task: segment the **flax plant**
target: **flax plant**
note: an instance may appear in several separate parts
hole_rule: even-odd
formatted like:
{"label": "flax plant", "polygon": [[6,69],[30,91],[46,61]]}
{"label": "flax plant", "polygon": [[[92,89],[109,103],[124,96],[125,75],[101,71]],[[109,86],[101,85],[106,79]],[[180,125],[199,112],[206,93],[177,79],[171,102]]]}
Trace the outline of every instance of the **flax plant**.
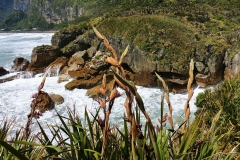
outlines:
{"label": "flax plant", "polygon": [[[104,98],[104,99],[100,101],[100,106],[103,108],[104,112],[104,119],[103,121],[105,122],[103,130],[103,142],[101,154],[104,155],[105,149],[107,143],[108,135],[109,128],[108,127],[109,118],[111,113],[111,110],[113,106],[115,98],[119,96],[119,94],[116,88],[116,81],[114,81],[113,88],[111,88],[111,92],[109,97],[110,98],[106,99],[106,91],[107,89],[106,78],[104,75],[102,83],[102,87],[100,88],[100,92],[103,94]],[[106,57],[106,62],[107,62],[113,66],[117,68],[118,73],[120,69],[121,77],[122,75],[125,79],[125,73],[122,67],[117,59],[117,55],[115,51],[108,41],[105,36],[98,32],[96,28],[93,27],[93,29],[95,33],[104,43],[108,50],[112,53],[113,57]],[[121,63],[124,57],[127,53],[128,49],[126,49],[124,53],[123,53],[120,61]],[[106,102],[109,102],[107,112],[106,109]]]}
{"label": "flax plant", "polygon": [[[118,68],[120,75],[114,71],[112,69],[112,73],[113,71],[115,77],[114,77],[116,84],[117,82],[119,86],[122,86],[126,93],[127,97],[125,104],[126,110],[127,108],[128,117],[130,120],[132,139],[132,147],[133,159],[136,159],[135,144],[135,136],[136,132],[135,121],[134,115],[131,112],[131,107],[130,102],[132,102],[132,96],[134,96],[138,106],[144,115],[146,119],[146,123],[147,123],[151,140],[154,145],[155,155],[158,160],[159,155],[156,142],[156,136],[153,125],[149,116],[145,110],[143,101],[142,99],[136,90],[136,88],[131,84],[125,80],[125,73],[119,62],[118,62],[116,53],[112,46],[109,43],[105,36],[98,32],[96,28],[93,27],[93,29],[96,34],[104,43],[107,48],[112,54],[114,58],[110,57],[107,57],[106,60],[109,63],[113,66]],[[105,151],[102,151],[102,155],[104,152]],[[124,57],[124,53],[122,57]],[[104,145],[103,148],[105,147]]]}

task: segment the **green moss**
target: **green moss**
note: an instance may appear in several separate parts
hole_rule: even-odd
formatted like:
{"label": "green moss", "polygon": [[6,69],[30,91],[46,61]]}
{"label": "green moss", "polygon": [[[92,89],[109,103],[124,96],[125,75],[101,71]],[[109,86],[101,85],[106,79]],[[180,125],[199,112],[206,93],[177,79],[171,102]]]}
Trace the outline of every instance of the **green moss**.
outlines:
{"label": "green moss", "polygon": [[38,46],[34,48],[34,52],[39,53],[46,51],[55,51],[59,49],[59,47],[58,46],[48,45],[41,45],[43,46]]}

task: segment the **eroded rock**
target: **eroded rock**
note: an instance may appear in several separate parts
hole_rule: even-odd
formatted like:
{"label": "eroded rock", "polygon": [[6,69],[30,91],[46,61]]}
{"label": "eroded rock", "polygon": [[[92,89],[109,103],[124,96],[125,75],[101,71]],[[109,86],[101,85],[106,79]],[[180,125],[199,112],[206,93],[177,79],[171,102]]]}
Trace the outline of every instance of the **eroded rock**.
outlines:
{"label": "eroded rock", "polygon": [[63,57],[59,57],[46,68],[45,71],[48,75],[49,76],[58,76],[60,71],[66,66],[67,66],[68,58],[61,56]]}
{"label": "eroded rock", "polygon": [[42,45],[34,48],[31,57],[31,61],[26,70],[28,71],[32,71],[36,73],[43,73],[45,68],[51,63],[56,60],[59,56],[59,47],[57,46]]}
{"label": "eroded rock", "polygon": [[19,57],[15,58],[13,62],[15,64],[12,66],[12,70],[15,71],[19,72],[20,71],[25,71],[28,65],[29,65],[29,61],[28,60],[23,58],[24,57]]}

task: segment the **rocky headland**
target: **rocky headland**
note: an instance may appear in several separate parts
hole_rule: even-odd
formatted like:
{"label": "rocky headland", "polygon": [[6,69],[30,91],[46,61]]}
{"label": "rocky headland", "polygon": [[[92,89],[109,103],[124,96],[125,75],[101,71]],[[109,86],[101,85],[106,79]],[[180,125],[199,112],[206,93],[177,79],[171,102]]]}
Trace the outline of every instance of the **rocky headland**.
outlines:
{"label": "rocky headland", "polygon": [[[240,52],[236,47],[240,42],[240,34],[238,30],[232,32],[231,35],[224,35],[220,32],[213,34],[205,33],[201,26],[199,32],[203,32],[203,35],[198,34],[190,27],[171,20],[167,20],[160,16],[152,16],[143,16],[138,19],[134,16],[118,18],[117,22],[114,17],[102,19],[96,24],[102,34],[104,34],[116,52],[118,59],[128,45],[129,46],[128,53],[122,62],[122,66],[126,72],[126,78],[138,85],[151,87],[161,85],[158,81],[155,72],[159,74],[167,83],[173,92],[179,92],[186,91],[186,87],[189,75],[188,74],[190,59],[194,59],[194,66],[195,84],[201,87],[205,87],[209,85],[214,85],[218,83],[223,79],[232,77],[238,74],[240,69]],[[96,86],[101,83],[103,74],[107,74],[107,82],[111,82],[113,76],[109,69],[110,65],[106,62],[105,58],[111,56],[109,51],[100,39],[98,39],[92,29],[90,24],[83,23],[67,28],[55,33],[51,40],[51,45],[45,45],[34,47],[29,64],[25,59],[17,58],[14,62],[13,69],[17,71],[28,71],[34,74],[46,72],[50,76],[59,76],[58,82],[69,81],[65,86],[69,91],[75,88],[89,89]],[[177,25],[173,28],[166,25],[159,29],[159,26],[154,28],[148,24],[148,30],[144,31],[143,28],[138,28],[147,23],[151,23],[161,25],[166,23],[171,26]],[[203,24],[197,23],[193,25],[201,25]],[[142,38],[139,34],[143,34]],[[117,27],[122,25],[122,28]],[[138,29],[138,32],[134,31]],[[138,24],[138,26],[133,25]]]}
{"label": "rocky headland", "polygon": [[[189,58],[193,58],[195,63],[195,67],[194,71],[196,84],[202,87],[219,83],[224,78],[229,78],[239,73],[240,66],[239,51],[233,56],[229,54],[226,48],[220,50],[213,44],[205,45],[203,48],[197,49],[193,52],[192,56],[185,59],[185,68],[177,68],[161,65],[161,60],[164,59],[164,54],[162,50],[158,52],[159,60],[150,60],[147,52],[142,50],[137,46],[121,37],[109,36],[107,39],[116,51],[118,59],[129,44],[129,51],[122,64],[123,67],[126,72],[126,76],[129,81],[133,81],[136,85],[147,86],[155,86],[160,85],[155,75],[155,72],[162,76],[171,88],[173,92],[178,92],[185,91],[188,78],[188,68]],[[94,32],[80,27],[80,28],[70,32],[64,31],[56,33],[52,38],[52,45],[48,46],[38,46],[33,51],[31,61],[26,70],[36,73],[40,73],[48,71],[52,76],[59,70],[59,82],[63,81],[67,81],[71,78],[74,78],[64,86],[70,90],[76,88],[89,89],[96,86],[101,83],[103,74],[106,73],[108,82],[109,82],[113,79],[113,75],[109,70],[110,65],[105,60],[106,56],[112,56],[103,43],[96,36]]]}

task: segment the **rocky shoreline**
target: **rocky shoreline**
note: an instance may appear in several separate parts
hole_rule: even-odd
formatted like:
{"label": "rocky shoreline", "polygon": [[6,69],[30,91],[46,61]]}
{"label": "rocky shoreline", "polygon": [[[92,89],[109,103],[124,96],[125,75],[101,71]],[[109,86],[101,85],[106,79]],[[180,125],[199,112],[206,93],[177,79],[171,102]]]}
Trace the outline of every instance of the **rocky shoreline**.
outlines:
{"label": "rocky shoreline", "polygon": [[[103,74],[107,75],[109,84],[114,77],[110,71],[110,65],[106,62],[105,58],[111,56],[110,52],[105,46],[103,42],[96,37],[95,33],[91,30],[86,30],[82,28],[78,28],[72,31],[63,31],[53,35],[51,42],[52,45],[45,45],[34,47],[31,57],[31,61],[27,62],[19,57],[15,60],[13,68],[16,71],[26,71],[30,72],[34,75],[38,73],[42,73],[46,72],[51,76],[56,76],[59,72],[59,78],[58,82],[67,81],[71,78],[74,79],[66,84],[65,88],[71,90],[75,88],[86,89],[90,89],[101,83]],[[175,69],[166,67],[162,65],[157,61],[152,61],[147,58],[147,54],[132,43],[127,42],[123,37],[116,37],[112,36],[107,38],[117,54],[119,58],[128,45],[129,47],[128,54],[124,59],[122,65],[126,73],[127,80],[132,81],[137,85],[150,87],[161,85],[156,76],[155,77],[155,72],[159,74],[167,83],[173,92],[182,92],[186,91],[186,87],[189,75],[188,74],[188,68],[182,71]],[[210,44],[205,46],[203,53],[195,52],[193,56],[195,68],[194,69],[195,81],[194,83],[201,87],[218,84],[222,79],[231,77],[239,73],[240,69],[240,53],[230,57],[225,49],[219,53],[215,53],[213,46]]]}

